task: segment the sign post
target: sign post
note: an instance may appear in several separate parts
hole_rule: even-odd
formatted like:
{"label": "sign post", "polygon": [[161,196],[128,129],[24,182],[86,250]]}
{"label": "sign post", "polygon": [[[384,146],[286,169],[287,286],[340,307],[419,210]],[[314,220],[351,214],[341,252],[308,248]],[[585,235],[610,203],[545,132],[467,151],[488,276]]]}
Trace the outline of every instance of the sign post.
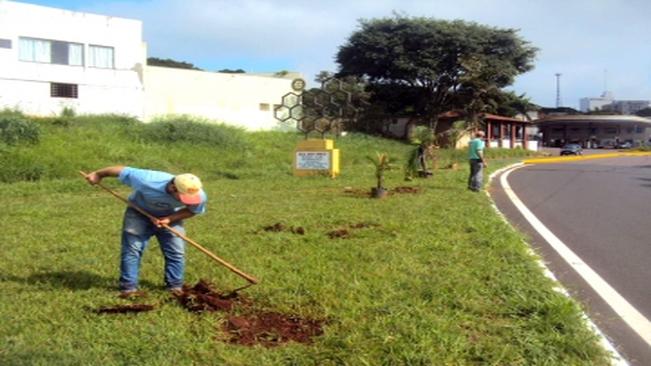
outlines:
{"label": "sign post", "polygon": [[293,170],[295,176],[325,175],[335,178],[340,172],[339,161],[339,149],[334,148],[333,140],[329,139],[307,139],[298,143],[294,152],[294,157]]}

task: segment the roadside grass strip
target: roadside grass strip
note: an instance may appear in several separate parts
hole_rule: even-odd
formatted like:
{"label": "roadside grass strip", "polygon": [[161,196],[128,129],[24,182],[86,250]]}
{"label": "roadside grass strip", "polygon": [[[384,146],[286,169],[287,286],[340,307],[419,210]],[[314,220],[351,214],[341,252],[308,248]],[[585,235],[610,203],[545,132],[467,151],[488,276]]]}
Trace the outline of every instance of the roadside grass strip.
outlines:
{"label": "roadside grass strip", "polygon": [[536,164],[559,163],[580,161],[589,160],[611,158],[628,157],[651,156],[651,152],[616,152],[612,153],[607,153],[586,155],[574,156],[562,156],[524,159],[522,163],[529,164]]}
{"label": "roadside grass strip", "polygon": [[[138,134],[138,125],[72,120],[68,123],[44,124],[40,144],[7,148],[0,162],[14,169],[3,174],[0,192],[3,200],[0,282],[0,365],[566,365],[610,365],[610,356],[584,322],[579,304],[555,291],[555,283],[546,277],[523,242],[523,237],[494,213],[489,197],[466,190],[468,167],[463,154],[440,151],[460,163],[461,169],[436,169],[433,177],[406,182],[402,169],[388,170],[384,182],[394,193],[383,199],[370,199],[368,193],[375,183],[375,170],[365,157],[385,151],[399,167],[415,146],[359,134],[350,134],[334,141],[342,153],[342,175],[336,179],[292,176],[292,152],[301,135],[276,132],[238,133],[196,145],[162,129],[164,140],[151,141]],[[141,288],[146,297],[122,300],[116,296],[123,205],[106,193],[89,186],[76,172],[120,163],[175,172],[193,172],[202,178],[209,200],[207,214],[187,220],[187,235],[261,282],[243,291],[228,311],[188,311],[165,291],[162,279],[163,259],[155,239],[150,243],[142,261]],[[222,293],[242,286],[244,281],[188,246],[186,284],[194,284],[204,278]],[[250,341],[248,330],[260,327],[264,317],[251,318],[256,314],[273,315],[296,326],[319,325],[308,342],[276,342],[286,333],[272,331]],[[125,197],[130,190],[107,179],[106,184]],[[516,159],[492,160],[491,170],[510,164]],[[115,308],[130,310],[124,313],[97,313]],[[513,154],[495,149],[491,154]]]}

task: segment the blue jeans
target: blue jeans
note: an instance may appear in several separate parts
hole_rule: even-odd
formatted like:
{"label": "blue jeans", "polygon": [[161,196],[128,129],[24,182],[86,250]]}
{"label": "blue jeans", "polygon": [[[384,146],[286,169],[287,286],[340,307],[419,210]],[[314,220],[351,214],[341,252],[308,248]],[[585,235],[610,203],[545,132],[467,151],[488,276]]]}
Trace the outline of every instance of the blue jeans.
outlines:
{"label": "blue jeans", "polygon": [[468,188],[474,191],[478,191],[482,189],[483,183],[483,162],[479,159],[470,159],[470,173],[468,181]]}
{"label": "blue jeans", "polygon": [[[165,271],[164,280],[167,288],[182,287],[185,267],[185,245],[184,241],[165,228],[157,228],[148,218],[131,208],[127,208],[124,215],[121,248],[121,261],[119,285],[121,290],[135,290],[138,286],[139,272],[142,256],[150,238],[155,235],[160,245],[165,261]],[[184,234],[183,221],[171,223],[170,227]]]}

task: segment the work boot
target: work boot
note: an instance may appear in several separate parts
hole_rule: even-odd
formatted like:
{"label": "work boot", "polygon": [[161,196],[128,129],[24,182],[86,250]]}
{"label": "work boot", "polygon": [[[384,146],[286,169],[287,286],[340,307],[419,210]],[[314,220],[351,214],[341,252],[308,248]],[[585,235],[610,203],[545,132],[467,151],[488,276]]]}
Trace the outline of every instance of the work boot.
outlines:
{"label": "work boot", "polygon": [[172,288],[168,289],[169,292],[171,296],[177,297],[181,296],[183,293],[183,289],[180,287],[174,287],[176,288]]}

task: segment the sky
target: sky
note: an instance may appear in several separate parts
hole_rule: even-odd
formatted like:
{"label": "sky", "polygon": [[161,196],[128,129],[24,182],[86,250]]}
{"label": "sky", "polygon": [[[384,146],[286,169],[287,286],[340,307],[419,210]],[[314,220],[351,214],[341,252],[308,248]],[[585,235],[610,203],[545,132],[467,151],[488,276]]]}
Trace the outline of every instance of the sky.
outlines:
{"label": "sky", "polygon": [[395,12],[407,16],[465,20],[496,27],[518,29],[520,37],[539,49],[533,70],[520,76],[509,89],[529,97],[534,103],[548,107],[556,106],[556,73],[560,73],[561,105],[578,109],[580,97],[599,97],[606,90],[611,91],[617,100],[651,100],[651,0],[319,0],[22,0],[22,2],[141,20],[150,56],[188,62],[206,70],[243,69],[249,72],[274,72],[284,70],[301,72],[312,87],[315,75],[320,71],[338,71],[334,56],[351,34],[359,29],[359,20],[389,17]]}

